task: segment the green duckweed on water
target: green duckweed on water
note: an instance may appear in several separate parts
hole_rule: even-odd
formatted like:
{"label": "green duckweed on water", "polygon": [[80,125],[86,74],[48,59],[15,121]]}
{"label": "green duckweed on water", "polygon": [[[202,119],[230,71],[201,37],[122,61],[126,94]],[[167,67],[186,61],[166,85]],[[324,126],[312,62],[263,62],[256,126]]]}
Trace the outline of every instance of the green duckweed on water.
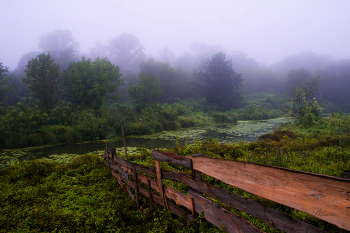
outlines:
{"label": "green duckweed on water", "polygon": [[236,143],[240,141],[245,141],[249,142],[256,141],[260,135],[271,132],[278,127],[283,124],[289,122],[289,118],[282,117],[278,118],[261,121],[240,121],[237,123],[229,123],[217,124],[208,126],[200,127],[196,127],[183,129],[176,131],[165,131],[153,134],[152,135],[132,136],[136,138],[170,140],[175,141],[177,136],[179,141],[185,139],[192,143],[196,140],[202,141],[206,140],[210,138],[216,138],[221,143],[230,143],[228,144]]}

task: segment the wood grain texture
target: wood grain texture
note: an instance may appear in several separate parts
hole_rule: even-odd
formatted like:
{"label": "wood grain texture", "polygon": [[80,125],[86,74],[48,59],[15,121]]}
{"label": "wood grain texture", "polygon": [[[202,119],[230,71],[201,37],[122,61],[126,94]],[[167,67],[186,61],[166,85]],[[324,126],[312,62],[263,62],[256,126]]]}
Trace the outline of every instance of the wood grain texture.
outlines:
{"label": "wood grain texture", "polygon": [[247,213],[263,221],[272,227],[276,229],[281,230],[288,233],[301,232],[315,233],[320,232],[326,233],[326,232],[318,228],[300,220],[293,218],[288,215],[278,211],[254,201],[211,184],[201,181],[183,173],[177,172],[166,171],[162,170],[162,176],[163,178],[180,182],[189,186],[196,191],[200,191],[217,200],[222,203]]}
{"label": "wood grain texture", "polygon": [[259,196],[293,208],[309,214],[333,224],[343,229],[350,230],[350,180],[323,175],[289,169],[231,160],[216,159],[201,157],[192,157],[193,168],[228,184]]}
{"label": "wood grain texture", "polygon": [[[104,164],[110,168],[111,168],[118,171],[120,173],[125,177],[127,178],[128,176],[128,174],[121,169],[121,168],[116,165],[109,162],[104,162]],[[107,161],[111,161],[109,158]]]}
{"label": "wood grain texture", "polygon": [[[203,192],[222,203],[247,213],[258,218],[276,229],[286,232],[307,232],[312,233],[321,232],[325,232],[320,229],[302,221],[291,217],[283,213],[241,196],[226,190],[191,177],[187,174],[162,170],[162,176],[163,178],[181,182],[198,191]],[[143,183],[146,184],[149,179],[152,188],[158,192],[159,190],[157,182],[152,179],[141,174],[137,174],[137,178]],[[186,207],[191,210],[188,206],[187,201],[182,202],[183,198],[175,200],[178,204]],[[119,167],[125,172],[132,175],[132,170],[124,166]],[[169,192],[166,192],[166,196],[173,199],[174,195],[169,195]],[[188,196],[181,193],[181,195]]]}
{"label": "wood grain texture", "polygon": [[[113,158],[113,161],[117,162],[117,163],[130,168],[132,169],[134,167],[137,169],[135,170],[151,175],[156,176],[156,171],[154,167],[150,167],[134,163],[126,161],[119,157],[115,155]],[[108,154],[106,155],[102,155],[102,157],[107,158],[112,158],[112,156]]]}
{"label": "wood grain texture", "polygon": [[[189,220],[193,219],[194,216],[190,215],[191,214],[186,214],[186,211],[183,210],[179,207],[169,202],[165,203],[167,204],[165,205],[162,198],[157,195],[151,192],[152,200],[158,203],[164,207],[166,207],[166,205],[169,207],[170,211],[178,216],[183,215],[185,215],[187,220]],[[121,176],[117,173],[113,171],[112,170],[112,175],[116,178],[121,181],[121,183],[125,182],[127,185],[132,186],[133,184],[133,182]],[[148,190],[144,189],[144,188],[138,185],[138,189],[141,194],[147,197],[148,197]]]}
{"label": "wood grain texture", "polygon": [[192,169],[191,163],[191,159],[187,158],[187,157],[171,153],[157,150],[154,150],[153,148],[152,153],[153,159],[157,161],[166,162],[170,162],[174,164],[180,165],[186,168],[191,169]]}
{"label": "wood grain texture", "polygon": [[220,207],[210,200],[201,195],[194,191],[190,190],[188,192],[189,197],[193,198],[194,202],[195,210],[199,215],[203,210],[204,214],[204,218],[216,226],[222,229],[222,226],[225,226],[226,230],[231,233],[232,232],[249,233],[264,232],[259,229],[243,218],[235,215],[225,209]]}
{"label": "wood grain texture", "polygon": [[[191,209],[191,205],[190,198],[186,195],[172,188],[165,185],[163,185],[163,192],[166,197],[171,199],[175,201],[177,205],[180,205],[185,207],[189,209]],[[144,184],[148,184],[148,182],[150,183],[150,187],[156,191],[159,192],[159,188],[158,183],[154,180],[141,174],[137,174],[137,179],[143,183]],[[132,172],[131,169],[129,169],[121,165],[121,169],[126,172],[128,172],[131,176]]]}

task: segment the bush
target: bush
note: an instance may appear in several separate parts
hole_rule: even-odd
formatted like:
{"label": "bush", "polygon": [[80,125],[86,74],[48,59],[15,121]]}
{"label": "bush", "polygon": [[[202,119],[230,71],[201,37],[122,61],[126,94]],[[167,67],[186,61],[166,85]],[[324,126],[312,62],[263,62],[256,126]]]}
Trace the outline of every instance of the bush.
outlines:
{"label": "bush", "polygon": [[76,143],[81,142],[81,137],[79,133],[75,131],[72,127],[68,127],[66,130],[65,135],[65,142],[68,144],[72,144]]}
{"label": "bush", "polygon": [[237,115],[233,113],[229,114],[230,113],[226,113],[216,112],[212,114],[213,121],[216,123],[236,123],[237,121]]}
{"label": "bush", "polygon": [[180,120],[180,124],[181,128],[183,128],[194,127],[195,125],[195,123],[191,117],[180,117],[179,120]]}
{"label": "bush", "polygon": [[32,134],[28,135],[28,145],[31,146],[39,146],[43,145],[44,142],[42,136],[36,133],[34,134]]}

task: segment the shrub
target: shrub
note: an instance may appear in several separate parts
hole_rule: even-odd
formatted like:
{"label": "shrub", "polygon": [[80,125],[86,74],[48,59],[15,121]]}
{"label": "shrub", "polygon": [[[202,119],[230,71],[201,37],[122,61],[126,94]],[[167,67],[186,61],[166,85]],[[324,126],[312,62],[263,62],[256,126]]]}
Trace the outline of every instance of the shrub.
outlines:
{"label": "shrub", "polygon": [[216,112],[212,114],[213,121],[216,123],[236,123],[237,121],[237,115],[233,113],[226,113]]}
{"label": "shrub", "polygon": [[180,120],[180,124],[181,128],[183,128],[194,127],[195,125],[195,123],[191,117],[180,117],[179,120]]}
{"label": "shrub", "polygon": [[39,146],[43,145],[44,142],[42,136],[36,133],[28,135],[28,145],[31,146]]}
{"label": "shrub", "polygon": [[81,137],[79,133],[75,131],[72,127],[68,127],[66,130],[65,135],[65,142],[69,144],[71,144],[81,142]]}

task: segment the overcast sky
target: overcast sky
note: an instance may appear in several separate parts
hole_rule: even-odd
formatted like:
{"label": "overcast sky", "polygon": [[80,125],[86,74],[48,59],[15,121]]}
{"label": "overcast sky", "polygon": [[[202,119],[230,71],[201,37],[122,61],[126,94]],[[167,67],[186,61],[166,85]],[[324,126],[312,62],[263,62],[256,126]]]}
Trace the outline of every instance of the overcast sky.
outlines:
{"label": "overcast sky", "polygon": [[136,35],[144,47],[147,55],[155,55],[161,49],[166,47],[175,52],[176,56],[182,55],[195,42],[205,43],[209,45],[221,45],[229,51],[234,50],[242,51],[259,62],[266,64],[271,64],[280,60],[287,56],[307,51],[330,55],[336,59],[350,58],[350,0],[260,0],[252,1],[246,0],[236,1],[174,0],[170,1],[162,0],[123,1],[111,0],[0,0],[0,19],[1,25],[0,48],[0,62],[14,70],[21,56],[30,51],[38,50],[37,46],[40,36],[58,29],[69,29],[79,43],[81,52],[88,53],[91,47],[97,42],[104,43],[124,32]]}

